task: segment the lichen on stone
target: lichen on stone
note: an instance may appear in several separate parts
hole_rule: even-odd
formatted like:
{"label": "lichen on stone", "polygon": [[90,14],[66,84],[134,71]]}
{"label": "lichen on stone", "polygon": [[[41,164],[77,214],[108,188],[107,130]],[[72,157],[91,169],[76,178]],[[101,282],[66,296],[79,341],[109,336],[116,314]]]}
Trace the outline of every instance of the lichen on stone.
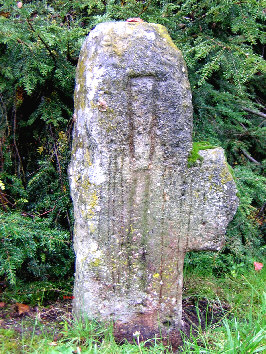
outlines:
{"label": "lichen on stone", "polygon": [[[86,207],[86,215],[87,219],[92,219],[95,214],[96,208],[98,204],[98,199],[99,199],[96,191],[94,190],[93,192],[89,194],[89,199],[88,203]],[[88,188],[90,185],[88,181],[88,183]]]}

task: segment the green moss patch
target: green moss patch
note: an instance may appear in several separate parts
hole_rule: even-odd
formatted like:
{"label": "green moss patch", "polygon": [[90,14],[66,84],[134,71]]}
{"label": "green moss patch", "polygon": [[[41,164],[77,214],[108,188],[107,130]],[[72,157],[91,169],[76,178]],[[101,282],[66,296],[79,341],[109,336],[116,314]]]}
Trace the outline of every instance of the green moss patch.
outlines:
{"label": "green moss patch", "polygon": [[209,142],[205,141],[201,141],[199,142],[193,142],[192,150],[191,151],[188,158],[188,162],[187,164],[189,168],[195,165],[197,160],[203,161],[203,157],[199,154],[199,151],[202,150],[212,149],[216,147],[216,146],[211,145]]}

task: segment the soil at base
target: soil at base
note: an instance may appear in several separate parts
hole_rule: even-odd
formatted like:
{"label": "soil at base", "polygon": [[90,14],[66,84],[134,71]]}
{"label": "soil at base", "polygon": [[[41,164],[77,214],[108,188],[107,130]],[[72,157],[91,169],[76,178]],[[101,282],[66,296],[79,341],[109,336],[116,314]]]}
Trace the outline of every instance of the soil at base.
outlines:
{"label": "soil at base", "polygon": [[[0,303],[0,328],[15,330],[20,335],[27,335],[31,336],[33,331],[37,335],[50,335],[55,342],[63,336],[61,332],[63,324],[66,320],[69,324],[73,320],[72,313],[72,305],[69,299],[55,302],[46,307],[30,307],[26,305],[19,306],[23,304],[10,304]],[[223,319],[230,311],[229,305],[225,304],[210,302],[205,298],[188,297],[183,300],[183,313],[182,317],[183,323],[182,334],[182,338],[186,337],[189,338],[191,334],[196,335],[199,330],[204,331],[211,326],[217,326],[221,325]],[[178,345],[172,351],[177,351],[182,350],[179,346],[181,341],[178,341]]]}

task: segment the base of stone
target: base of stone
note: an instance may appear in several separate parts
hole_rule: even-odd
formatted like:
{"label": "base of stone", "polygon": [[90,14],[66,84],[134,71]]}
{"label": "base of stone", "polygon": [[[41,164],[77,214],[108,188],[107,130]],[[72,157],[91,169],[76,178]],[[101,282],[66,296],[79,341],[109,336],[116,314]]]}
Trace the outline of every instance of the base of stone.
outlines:
{"label": "base of stone", "polygon": [[140,324],[130,324],[126,323],[116,322],[113,327],[113,332],[116,342],[120,344],[127,342],[132,343],[145,342],[145,346],[148,347],[160,342],[165,346],[170,348],[174,351],[178,349],[182,344],[182,332],[184,332],[185,328],[178,328],[174,327],[168,328],[167,323],[165,327],[158,329],[150,327],[144,326]]}

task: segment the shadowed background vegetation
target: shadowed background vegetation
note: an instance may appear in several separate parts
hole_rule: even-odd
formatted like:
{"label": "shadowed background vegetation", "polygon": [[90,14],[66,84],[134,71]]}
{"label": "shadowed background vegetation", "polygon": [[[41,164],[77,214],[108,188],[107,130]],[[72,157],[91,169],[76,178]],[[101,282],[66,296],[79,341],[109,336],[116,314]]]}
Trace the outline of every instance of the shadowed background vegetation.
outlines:
{"label": "shadowed background vegetation", "polygon": [[[16,1],[0,0],[0,208],[0,277],[15,287],[16,282],[32,280],[55,281],[73,275],[73,265],[72,234],[73,218],[67,175],[71,146],[71,132],[73,125],[73,95],[75,80],[75,70],[81,45],[86,35],[100,22],[125,20],[130,17],[141,17],[144,21],[159,23],[166,26],[177,47],[183,52],[188,68],[193,97],[194,113],[194,141],[207,141],[212,145],[219,145],[225,149],[228,161],[232,167],[239,192],[240,207],[227,232],[227,245],[218,255],[209,254],[201,256],[213,259],[212,266],[216,275],[227,273],[235,274],[255,260],[260,261],[265,248],[263,216],[265,208],[265,178],[262,171],[265,166],[265,33],[263,27],[265,12],[262,0],[233,1],[223,0],[161,0],[80,0],[24,1],[21,8]],[[187,266],[194,267],[199,258],[191,254],[186,258]]]}

